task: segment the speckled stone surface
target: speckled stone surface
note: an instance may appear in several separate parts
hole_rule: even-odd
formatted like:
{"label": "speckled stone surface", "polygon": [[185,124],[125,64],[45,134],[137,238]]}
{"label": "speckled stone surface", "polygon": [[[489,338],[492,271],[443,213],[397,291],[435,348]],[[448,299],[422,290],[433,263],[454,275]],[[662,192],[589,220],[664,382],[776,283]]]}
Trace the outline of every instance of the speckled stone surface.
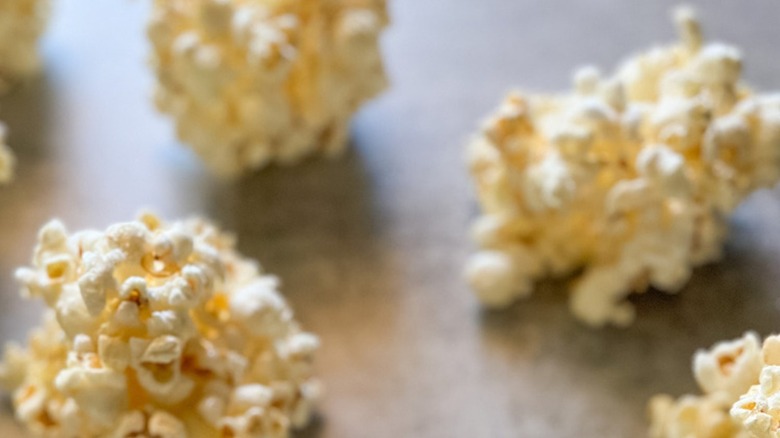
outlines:
{"label": "speckled stone surface", "polygon": [[[634,437],[646,434],[645,401],[656,392],[678,394],[695,390],[689,364],[694,350],[753,329],[763,334],[780,331],[780,189],[755,194],[737,212],[723,262],[699,269],[679,297],[652,293],[637,298],[638,320],[629,329],[590,330],[570,317],[561,284],[546,283],[533,298],[500,312],[483,312],[461,279],[461,266],[472,249],[466,229],[478,210],[463,162],[463,144],[479,122],[512,86],[545,91],[568,88],[571,70],[588,61],[609,69],[629,52],[675,38],[668,11],[672,1],[562,0],[391,0],[394,23],[383,41],[393,88],[363,109],[353,123],[353,151],[342,161],[313,160],[293,169],[273,168],[232,184],[210,177],[190,151],[177,145],[170,121],[156,113],[151,104],[152,77],[145,65],[144,21],[149,2],[57,0],[52,29],[44,40],[47,74],[0,100],[0,119],[7,121],[19,162],[17,182],[0,189],[0,340],[21,339],[37,319],[40,305],[20,299],[11,271],[29,260],[37,229],[50,217],[61,217],[71,229],[99,227],[131,218],[141,207],[151,207],[168,218],[197,214],[209,216],[238,235],[240,249],[283,279],[285,292],[305,327],[323,337],[317,368],[328,389],[318,421],[298,436],[332,438],[365,437]],[[744,47],[748,78],[759,90],[780,89],[780,3],[764,0],[698,3],[707,35]],[[5,404],[0,403],[0,436],[22,436]]]}

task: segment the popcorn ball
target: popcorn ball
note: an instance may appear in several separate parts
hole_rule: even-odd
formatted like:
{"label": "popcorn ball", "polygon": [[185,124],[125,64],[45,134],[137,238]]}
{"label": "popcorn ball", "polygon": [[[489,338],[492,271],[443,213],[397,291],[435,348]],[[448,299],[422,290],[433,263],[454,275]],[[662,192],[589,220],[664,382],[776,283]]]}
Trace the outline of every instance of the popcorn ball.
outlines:
{"label": "popcorn ball", "polygon": [[384,0],[156,0],[148,31],[153,47],[152,63],[158,80],[155,100],[158,108],[175,119],[179,138],[190,145],[216,174],[232,176],[272,163],[289,164],[316,153],[334,156],[346,149],[350,117],[361,104],[384,89],[386,81],[379,49],[379,35],[388,22]]}
{"label": "popcorn ball", "polygon": [[765,339],[762,346],[756,333],[748,333],[740,339],[716,344],[711,350],[696,352],[693,367],[694,373],[703,395],[686,395],[677,400],[667,395],[660,395],[653,398],[649,405],[651,423],[650,438],[769,438],[780,437],[780,358],[780,336],[771,336]]}
{"label": "popcorn ball", "polygon": [[740,81],[741,59],[739,50],[722,44],[704,44],[697,20],[690,9],[679,9],[676,14],[682,42],[666,47],[654,48],[627,61],[611,76],[603,76],[593,67],[581,69],[574,76],[574,92],[564,96],[534,96],[516,92],[509,96],[468,146],[468,160],[483,211],[474,224],[472,234],[480,249],[468,262],[465,275],[481,300],[490,306],[504,306],[532,292],[535,282],[544,277],[574,275],[570,307],[578,318],[593,326],[630,324],[635,311],[625,298],[633,292],[643,292],[650,286],[672,294],[688,282],[693,267],[718,259],[727,230],[728,217],[742,199],[758,188],[771,186],[777,181],[780,167],[780,95],[755,95]]}
{"label": "popcorn ball", "polygon": [[13,177],[13,173],[15,164],[15,158],[12,152],[6,143],[6,127],[0,122],[0,184],[4,184],[10,182]]}
{"label": "popcorn ball", "polygon": [[0,369],[0,384],[12,392],[16,418],[35,436],[68,438],[77,437],[286,437],[292,429],[306,425],[320,385],[312,376],[312,358],[318,347],[318,338],[300,330],[287,303],[277,291],[277,278],[261,273],[257,264],[238,255],[234,240],[209,223],[198,219],[166,224],[153,215],[143,215],[138,221],[113,225],[104,232],[86,231],[70,234],[58,220],[47,223],[40,232],[31,267],[18,269],[16,276],[23,285],[23,295],[42,299],[47,306],[42,325],[31,333],[27,347],[8,345]]}
{"label": "popcorn ball", "polygon": [[19,80],[36,72],[40,67],[40,60],[37,47],[39,39],[45,29],[50,11],[50,0],[0,0],[0,92],[4,92]]}

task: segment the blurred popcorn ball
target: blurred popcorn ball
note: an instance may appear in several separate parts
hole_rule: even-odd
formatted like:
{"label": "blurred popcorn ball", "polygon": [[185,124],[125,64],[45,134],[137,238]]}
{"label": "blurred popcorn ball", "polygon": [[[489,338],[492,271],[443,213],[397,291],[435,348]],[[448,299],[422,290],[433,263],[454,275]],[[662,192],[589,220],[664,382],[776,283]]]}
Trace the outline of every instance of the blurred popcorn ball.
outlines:
{"label": "blurred popcorn ball", "polygon": [[50,0],[0,0],[0,92],[4,92],[18,81],[38,71],[41,63],[37,47],[39,39],[45,29],[50,12]]}
{"label": "blurred popcorn ball", "polygon": [[[45,29],[50,12],[50,0],[0,0],[0,93],[5,93],[14,85],[25,78],[37,72],[40,68],[41,62],[38,50],[38,42]],[[15,161],[13,153],[6,144],[6,127],[0,123],[0,184],[8,183],[12,179]]]}
{"label": "blurred popcorn ball", "polygon": [[654,48],[625,62],[614,75],[604,77],[594,68],[583,68],[574,75],[574,90],[570,95],[532,96],[513,92],[469,145],[468,156],[483,212],[473,227],[474,238],[481,249],[468,262],[465,274],[478,295],[487,305],[504,306],[531,293],[537,280],[550,276],[575,275],[570,303],[574,315],[593,326],[630,324],[635,310],[625,299],[631,292],[642,292],[651,286],[670,293],[679,290],[689,279],[693,267],[718,259],[727,230],[728,216],[745,197],[758,188],[771,186],[777,181],[780,163],[780,95],[755,95],[740,81],[741,59],[739,50],[722,44],[704,44],[697,20],[691,10],[682,8],[675,13],[682,41],[676,45]]}
{"label": "blurred popcorn ball", "polygon": [[667,395],[656,396],[650,401],[649,408],[651,420],[650,438],[780,438],[780,346],[780,336],[771,336],[765,339],[762,346],[756,333],[748,333],[740,339],[716,344],[710,351],[699,351],[695,356],[693,366],[694,373],[703,395],[686,395],[676,400]]}
{"label": "blurred popcorn ball", "polygon": [[16,418],[35,436],[62,438],[151,436],[168,438],[194,436],[255,437],[287,437],[291,429],[306,425],[319,391],[319,382],[312,377],[312,358],[319,345],[317,337],[301,331],[284,299],[277,291],[277,278],[263,274],[255,263],[242,257],[234,250],[234,240],[207,222],[197,219],[166,224],[153,215],[143,215],[138,221],[113,225],[104,232],[86,231],[70,234],[58,220],[48,223],[40,232],[31,267],[17,270],[17,277],[23,285],[23,295],[42,299],[47,306],[42,325],[32,332],[27,347],[8,345],[0,369],[0,384],[12,392]]}
{"label": "blurred popcorn ball", "polygon": [[361,104],[385,88],[386,82],[378,42],[380,34],[388,21],[384,0],[155,0],[153,16],[148,31],[153,47],[152,63],[157,77],[156,104],[160,110],[174,117],[179,138],[190,145],[216,174],[230,177],[272,163],[291,164],[316,153],[334,156],[344,152],[347,141],[350,118]]}
{"label": "blurred popcorn ball", "polygon": [[15,159],[13,154],[6,142],[6,127],[0,122],[0,185],[10,182],[13,177],[13,173],[15,164]]}

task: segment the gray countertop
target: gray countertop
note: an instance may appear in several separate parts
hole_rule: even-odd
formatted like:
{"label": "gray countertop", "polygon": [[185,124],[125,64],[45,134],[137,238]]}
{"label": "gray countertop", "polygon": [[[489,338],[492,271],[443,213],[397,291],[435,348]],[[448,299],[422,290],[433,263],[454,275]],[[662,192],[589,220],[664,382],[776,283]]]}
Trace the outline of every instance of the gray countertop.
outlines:
{"label": "gray countertop", "polygon": [[[267,170],[235,183],[220,182],[207,174],[191,152],[177,144],[170,121],[155,113],[150,101],[152,78],[144,62],[147,50],[143,29],[149,2],[56,0],[56,16],[44,44],[46,75],[0,100],[0,119],[6,120],[19,161],[17,181],[0,190],[0,340],[21,339],[38,318],[40,304],[21,300],[11,271],[29,261],[37,229],[52,216],[62,218],[71,229],[101,227],[132,218],[141,207],[151,207],[169,219],[194,214],[209,216],[239,236],[239,249],[282,278],[284,291],[304,326],[322,337],[323,347],[316,363],[328,390],[318,419],[301,437],[632,437],[645,435],[645,401],[657,391],[678,394],[695,390],[689,364],[694,350],[753,328],[764,335],[779,329],[780,189],[754,194],[737,212],[723,262],[699,269],[678,297],[652,293],[637,298],[638,320],[628,329],[589,330],[570,317],[561,284],[545,283],[534,297],[501,312],[483,312],[461,279],[461,267],[472,248],[466,229],[478,211],[463,161],[463,145],[477,124],[512,86],[543,90],[568,89],[570,73],[578,65],[591,62],[610,70],[628,52],[675,38],[668,11],[672,1],[391,0],[394,23],[383,43],[393,88],[366,107],[354,119],[352,152],[341,161],[311,160],[296,168]],[[759,89],[780,88],[780,2],[767,0],[700,2],[706,33],[745,48],[748,79]],[[0,408],[0,436],[21,436],[7,408]]]}

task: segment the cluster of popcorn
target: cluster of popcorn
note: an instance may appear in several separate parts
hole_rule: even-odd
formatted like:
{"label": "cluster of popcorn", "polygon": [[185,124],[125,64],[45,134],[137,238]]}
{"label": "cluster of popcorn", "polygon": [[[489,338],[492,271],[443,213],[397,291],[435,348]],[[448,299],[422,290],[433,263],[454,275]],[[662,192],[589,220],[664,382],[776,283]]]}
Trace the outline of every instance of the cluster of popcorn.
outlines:
{"label": "cluster of popcorn", "polygon": [[192,146],[210,168],[219,175],[231,176],[275,162],[283,164],[292,163],[318,152],[333,156],[341,153],[346,147],[350,118],[361,104],[384,89],[386,82],[378,40],[388,21],[385,0],[155,0],[153,16],[148,31],[154,49],[152,61],[158,80],[156,103],[160,110],[174,117],[179,138]]}
{"label": "cluster of popcorn", "polygon": [[0,384],[11,391],[17,419],[34,435],[55,438],[92,437],[287,437],[291,429],[306,425],[319,392],[319,382],[312,377],[312,358],[319,345],[316,336],[301,331],[284,299],[277,292],[277,278],[260,273],[256,264],[235,253],[233,240],[209,223],[196,219],[168,224],[147,213],[137,221],[113,225],[104,232],[88,231],[69,234],[58,220],[48,223],[40,232],[32,267],[16,271],[25,296],[41,298],[47,307],[42,326],[32,332],[27,348],[9,344],[0,368]]}
{"label": "cluster of popcorn", "polygon": [[651,286],[670,293],[679,290],[688,280],[693,267],[719,258],[730,212],[752,191],[775,184],[780,174],[780,95],[754,95],[740,82],[741,62],[739,50],[720,44],[704,44],[697,20],[691,10],[679,9],[676,14],[682,41],[673,46],[656,48],[629,60],[611,77],[602,77],[595,68],[585,68],[575,73],[573,94],[557,96],[530,96],[512,93],[469,146],[469,162],[484,214],[473,225],[473,237],[481,248],[467,263],[466,276],[482,301],[489,305],[504,306],[531,293],[536,281],[544,277],[576,274],[570,302],[574,315],[592,326],[630,324],[635,310],[624,298]]}
{"label": "cluster of popcorn", "polygon": [[675,400],[667,395],[657,395],[649,403],[651,421],[650,437],[655,438],[771,438],[780,437],[780,336],[771,336],[765,339],[762,346],[757,334],[748,333],[740,339],[716,344],[710,351],[699,351],[695,356],[693,365],[694,375],[704,395],[687,395]]}
{"label": "cluster of popcorn", "polygon": [[15,158],[12,152],[6,142],[6,129],[4,124],[0,123],[0,184],[4,184],[10,182],[13,177],[13,175],[15,164]]}
{"label": "cluster of popcorn", "polygon": [[50,11],[50,0],[0,0],[0,92],[4,92],[19,80],[36,72],[40,67],[40,60],[37,47],[39,39],[45,29]]}

